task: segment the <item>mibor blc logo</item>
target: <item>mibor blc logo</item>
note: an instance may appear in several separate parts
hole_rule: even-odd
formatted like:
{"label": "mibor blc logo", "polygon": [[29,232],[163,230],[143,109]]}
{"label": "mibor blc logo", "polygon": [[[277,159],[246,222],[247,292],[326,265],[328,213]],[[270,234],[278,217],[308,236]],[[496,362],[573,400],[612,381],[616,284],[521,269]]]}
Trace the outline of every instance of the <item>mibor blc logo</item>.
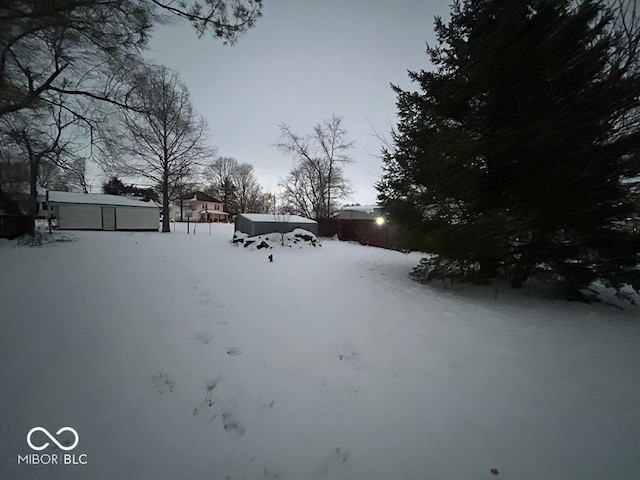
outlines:
{"label": "mibor blc logo", "polygon": [[[54,450],[53,453],[29,453],[25,455],[18,454],[17,459],[17,464],[36,465],[87,465],[87,455],[83,453],[82,454],[68,453],[55,453],[56,448],[65,452],[69,452],[77,447],[79,440],[79,436],[76,430],[71,427],[62,427],[55,432],[55,436],[50,433],[47,429],[39,426],[33,428],[27,433],[26,440],[27,445],[34,451],[39,452],[47,449]],[[58,439],[62,436],[63,442]]]}

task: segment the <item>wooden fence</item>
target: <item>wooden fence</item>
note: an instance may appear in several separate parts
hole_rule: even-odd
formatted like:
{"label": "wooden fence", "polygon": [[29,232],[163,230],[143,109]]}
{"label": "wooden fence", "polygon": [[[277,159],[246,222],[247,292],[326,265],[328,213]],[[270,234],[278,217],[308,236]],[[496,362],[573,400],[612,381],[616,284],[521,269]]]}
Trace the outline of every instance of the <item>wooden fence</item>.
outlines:
{"label": "wooden fence", "polygon": [[397,225],[388,222],[382,225],[378,225],[374,220],[365,220],[345,219],[341,220],[333,219],[322,219],[318,221],[318,236],[337,237],[341,240],[358,242],[363,245],[367,245],[396,250],[411,249],[414,243],[412,235],[402,229]]}

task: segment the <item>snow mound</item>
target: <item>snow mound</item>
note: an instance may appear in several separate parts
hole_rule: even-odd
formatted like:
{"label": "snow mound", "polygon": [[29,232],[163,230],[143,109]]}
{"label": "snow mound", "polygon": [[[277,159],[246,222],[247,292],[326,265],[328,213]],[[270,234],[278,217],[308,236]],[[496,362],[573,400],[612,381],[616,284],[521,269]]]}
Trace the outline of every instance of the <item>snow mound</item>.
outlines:
{"label": "snow mound", "polygon": [[292,231],[287,233],[273,232],[252,237],[245,233],[238,231],[234,232],[232,243],[237,246],[242,245],[246,248],[257,249],[261,249],[265,248],[269,249],[280,246],[289,247],[297,247],[302,248],[308,246],[316,247],[321,245],[318,241],[316,235],[309,231],[301,228],[297,228]]}
{"label": "snow mound", "polygon": [[21,246],[27,246],[31,247],[40,246],[52,243],[63,242],[73,242],[78,239],[72,234],[57,232],[49,233],[41,231],[36,231],[34,235],[25,235],[21,236],[16,239],[16,245]]}

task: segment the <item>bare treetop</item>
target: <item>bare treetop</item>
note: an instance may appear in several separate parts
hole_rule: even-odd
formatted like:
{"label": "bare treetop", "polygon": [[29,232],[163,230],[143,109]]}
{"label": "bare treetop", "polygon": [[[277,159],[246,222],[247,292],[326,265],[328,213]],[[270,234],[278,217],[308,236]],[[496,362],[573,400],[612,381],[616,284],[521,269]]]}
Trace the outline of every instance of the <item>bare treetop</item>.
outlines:
{"label": "bare treetop", "polygon": [[50,0],[14,0],[2,2],[0,10],[0,115],[36,106],[39,99],[46,98],[51,91],[115,103],[127,107],[128,91],[122,89],[123,83],[114,78],[114,73],[126,73],[126,67],[143,62],[139,52],[146,47],[154,26],[177,18],[189,21],[200,37],[208,33],[228,44],[235,44],[243,32],[252,27],[261,15],[262,0],[182,0],[178,2],[171,0],[69,0],[55,2]]}
{"label": "bare treetop", "polygon": [[286,179],[280,183],[291,203],[298,205],[299,212],[319,218],[331,216],[334,209],[333,200],[347,197],[350,193],[348,182],[344,179],[340,165],[354,161],[348,154],[356,142],[348,140],[348,131],[343,127],[343,118],[334,114],[329,119],[324,119],[313,127],[312,133],[305,135],[296,134],[286,123],[280,123],[280,141],[274,145],[282,152],[293,155],[297,164]]}
{"label": "bare treetop", "polygon": [[189,176],[204,160],[212,156],[215,150],[206,144],[207,125],[203,118],[196,113],[187,88],[179,79],[177,74],[165,67],[148,67],[137,75],[131,101],[137,107],[136,111],[122,109],[117,128],[109,134],[109,154],[104,159],[106,169],[131,177],[144,177],[160,188],[164,214],[163,231],[169,231],[169,201],[174,195],[174,191],[180,187],[185,177]]}

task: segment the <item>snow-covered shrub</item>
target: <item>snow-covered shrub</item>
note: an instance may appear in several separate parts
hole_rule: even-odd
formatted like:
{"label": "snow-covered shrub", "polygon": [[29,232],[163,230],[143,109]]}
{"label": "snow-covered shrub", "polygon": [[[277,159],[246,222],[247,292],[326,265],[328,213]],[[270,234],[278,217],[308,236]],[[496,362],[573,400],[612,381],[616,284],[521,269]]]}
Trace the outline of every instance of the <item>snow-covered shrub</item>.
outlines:
{"label": "snow-covered shrub", "polygon": [[24,235],[16,239],[16,245],[33,247],[36,246],[41,246],[47,244],[59,242],[69,242],[76,241],[76,237],[70,234],[64,234],[57,232],[51,233],[40,231],[36,231],[34,235]]}
{"label": "snow-covered shrub", "polygon": [[413,278],[421,283],[428,283],[434,280],[449,280],[453,282],[472,282],[477,280],[480,269],[478,263],[473,263],[448,259],[435,255],[436,256],[422,258],[419,263],[410,273]]}

